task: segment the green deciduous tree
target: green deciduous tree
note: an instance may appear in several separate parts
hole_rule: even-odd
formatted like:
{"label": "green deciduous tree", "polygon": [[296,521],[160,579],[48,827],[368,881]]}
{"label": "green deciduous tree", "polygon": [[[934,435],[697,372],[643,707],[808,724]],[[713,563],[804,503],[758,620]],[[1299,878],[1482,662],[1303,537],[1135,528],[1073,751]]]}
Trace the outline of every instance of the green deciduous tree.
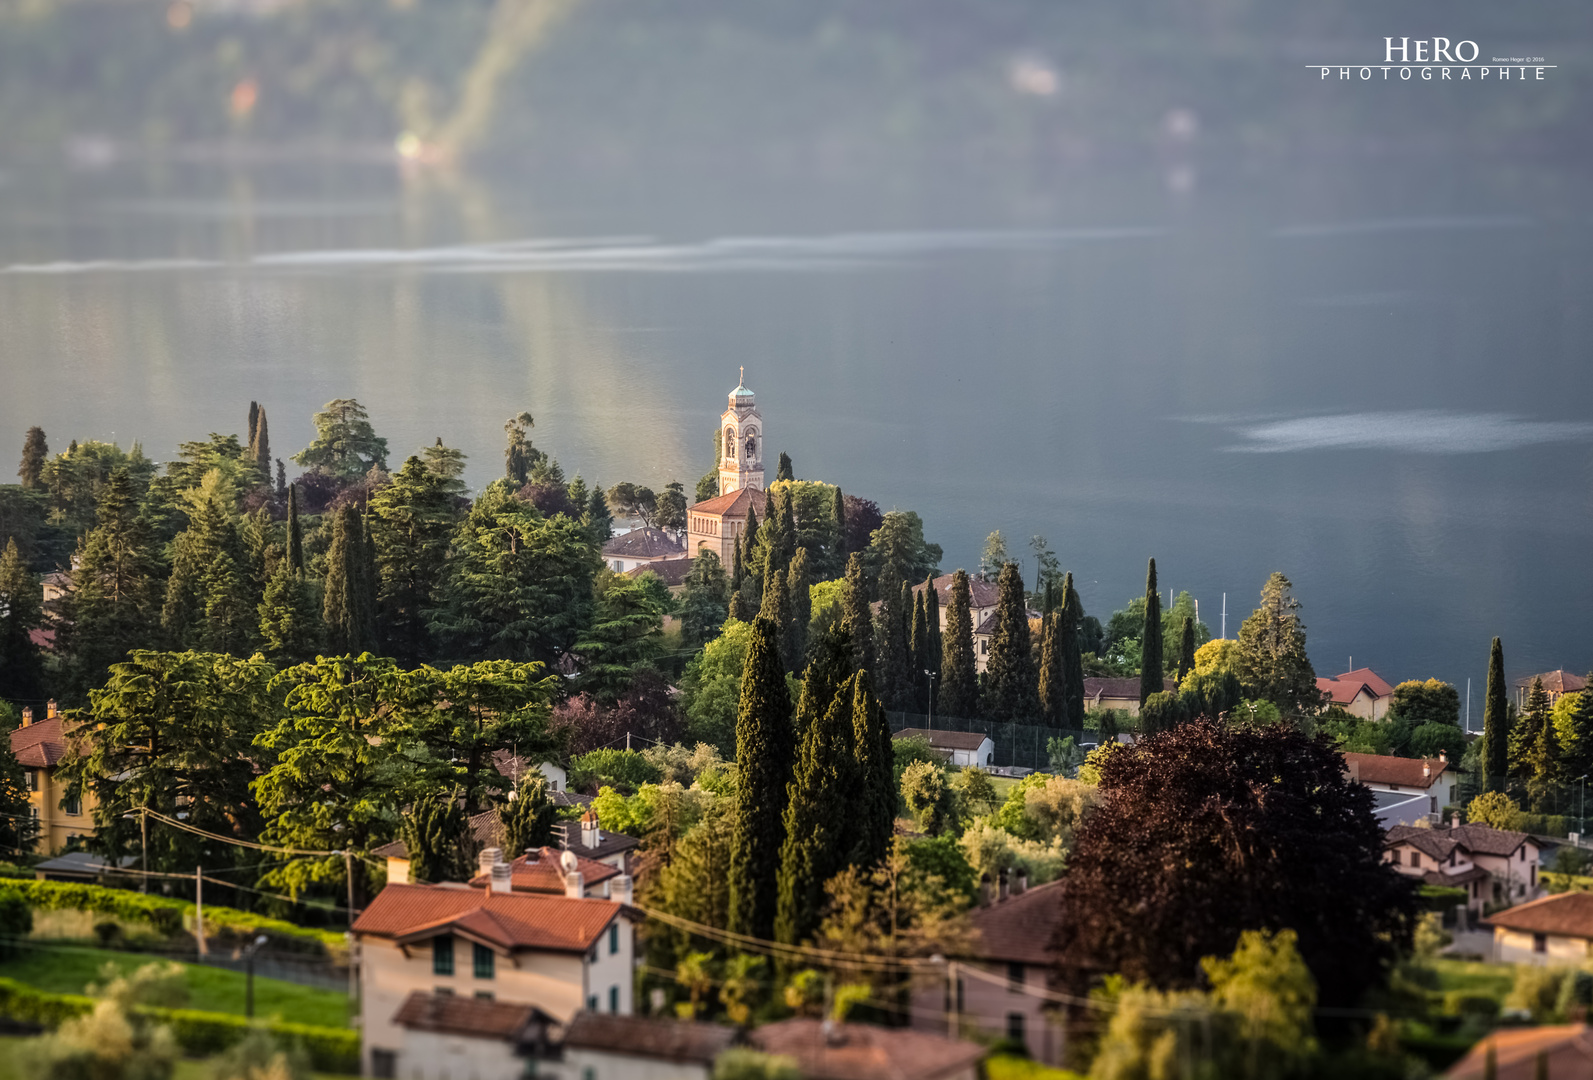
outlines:
{"label": "green deciduous tree", "polygon": [[1164,657],[1160,594],[1157,579],[1155,560],[1151,558],[1148,564],[1141,645],[1140,682],[1140,701],[1142,706],[1150,695],[1164,692]]}
{"label": "green deciduous tree", "polygon": [[1461,702],[1458,690],[1452,685],[1436,679],[1403,681],[1394,687],[1386,719],[1391,722],[1401,722],[1413,728],[1428,723],[1440,723],[1459,727]]}
{"label": "green deciduous tree", "polygon": [[1484,720],[1481,741],[1481,766],[1485,787],[1491,791],[1503,790],[1508,774],[1511,718],[1506,689],[1501,639],[1492,639],[1484,703]]}
{"label": "green deciduous tree", "polygon": [[656,527],[680,535],[687,530],[687,502],[682,484],[678,481],[670,481],[658,495],[655,522]]}
{"label": "green deciduous tree", "polygon": [[780,654],[780,629],[770,620],[759,618],[754,622],[741,689],[736,732],[737,779],[735,793],[734,839],[729,874],[730,930],[766,939],[772,935],[778,899],[776,883],[791,769],[795,748],[791,702]]}
{"label": "green deciduous tree", "polygon": [[1298,716],[1315,710],[1320,699],[1314,672],[1306,652],[1305,628],[1299,614],[1301,605],[1293,595],[1291,583],[1282,573],[1274,572],[1262,589],[1260,607],[1242,623],[1239,633],[1239,676],[1247,696],[1272,702],[1287,716]]}
{"label": "green deciduous tree", "polygon": [[346,485],[358,480],[375,468],[386,469],[387,444],[385,439],[376,436],[365,408],[354,399],[336,399],[326,404],[313,418],[318,437],[309,446],[292,457],[295,463],[333,478]]}
{"label": "green deciduous tree", "polygon": [[979,716],[979,694],[978,675],[974,650],[970,583],[966,573],[960,569],[954,575],[949,594],[941,666],[941,681],[938,691],[938,702],[944,714],[957,717],[975,718]]}
{"label": "green deciduous tree", "polygon": [[1009,563],[1000,571],[995,625],[985,674],[983,715],[992,720],[1010,721],[1033,718],[1039,714],[1038,678],[1031,649],[1031,637],[1021,571],[1016,563]]}

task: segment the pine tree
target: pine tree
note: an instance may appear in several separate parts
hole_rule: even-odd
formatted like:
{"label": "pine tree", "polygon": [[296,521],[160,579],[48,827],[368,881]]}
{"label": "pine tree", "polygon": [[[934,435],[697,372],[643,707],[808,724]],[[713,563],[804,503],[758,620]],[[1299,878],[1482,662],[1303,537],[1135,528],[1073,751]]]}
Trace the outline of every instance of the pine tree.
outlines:
{"label": "pine tree", "polygon": [[1283,574],[1275,572],[1270,576],[1261,593],[1261,606],[1242,624],[1238,635],[1240,680],[1247,698],[1271,701],[1287,716],[1302,716],[1316,708],[1320,700],[1313,669],[1307,656],[1305,628],[1299,614],[1301,604],[1292,594],[1292,585]]}
{"label": "pine tree", "polygon": [[178,647],[244,655],[252,649],[258,627],[257,603],[248,586],[245,552],[220,473],[214,470],[207,474],[199,490],[192,496],[189,527],[174,540],[172,573],[168,581],[161,619],[166,632]]}
{"label": "pine tree", "polygon": [[411,881],[428,883],[467,882],[474,876],[476,855],[474,838],[459,798],[455,792],[447,791],[417,798],[402,830],[408,853]]}
{"label": "pine tree", "polygon": [[613,521],[602,486],[594,483],[586,512],[585,523],[599,546],[613,538]]}
{"label": "pine tree", "polygon": [[33,490],[40,487],[43,468],[48,458],[48,447],[45,433],[41,427],[33,426],[26,431],[24,446],[18,474],[21,487],[27,490]]}
{"label": "pine tree", "polygon": [[139,510],[134,482],[126,466],[115,468],[100,491],[97,507],[98,524],[82,541],[65,623],[57,647],[71,658],[72,684],[81,694],[103,684],[109,665],[122,661],[130,649],[148,646],[150,625],[158,619],[158,556],[151,533]]}
{"label": "pine tree", "polygon": [[802,730],[800,746],[783,821],[784,837],[778,865],[775,940],[795,945],[809,939],[820,920],[824,899],[823,884],[845,867],[849,848],[843,839],[849,831],[847,806],[860,784],[853,752],[852,693],[859,676],[853,674],[826,702],[811,701],[805,686],[799,712],[816,714]]}
{"label": "pine tree", "polygon": [[378,616],[379,639],[385,653],[410,666],[435,658],[428,614],[438,605],[451,541],[462,515],[450,486],[458,482],[424,464],[419,457],[410,456],[388,485],[371,496],[367,532],[376,552],[373,562],[377,575],[374,603]]}
{"label": "pine tree", "polygon": [[1496,637],[1492,640],[1485,696],[1483,730],[1480,760],[1485,790],[1504,791],[1508,770],[1508,753],[1510,741],[1510,726],[1509,707],[1504,677],[1504,668],[1501,638]]}
{"label": "pine tree", "polygon": [[979,717],[979,685],[972,633],[971,594],[969,579],[965,571],[959,569],[954,575],[950,591],[942,653],[941,678],[937,701],[945,715],[972,719]]}
{"label": "pine tree", "polygon": [[1526,783],[1543,778],[1546,762],[1558,754],[1545,751],[1545,734],[1552,731],[1549,713],[1550,705],[1547,693],[1540,678],[1534,678],[1522,710],[1511,727],[1507,746],[1508,772],[1511,777]]}
{"label": "pine tree", "polygon": [[757,618],[771,621],[779,629],[781,659],[784,670],[794,672],[800,669],[801,656],[792,652],[793,639],[791,633],[792,613],[785,575],[777,572],[767,573],[761,608]]}
{"label": "pine tree", "polygon": [[733,847],[729,872],[730,931],[766,939],[772,936],[778,902],[777,878],[792,761],[795,749],[792,709],[780,652],[779,628],[767,619],[755,619],[743,674],[736,730],[736,776]]}
{"label": "pine tree", "polygon": [[1192,616],[1187,616],[1183,619],[1181,636],[1176,669],[1176,676],[1178,680],[1182,681],[1193,667],[1194,655],[1196,650],[1194,620]]}
{"label": "pine tree", "polygon": [[515,858],[529,850],[551,845],[553,838],[553,827],[557,820],[557,809],[550,798],[545,777],[539,771],[527,774],[519,781],[513,798],[502,812],[503,840],[502,845],[506,858]]}
{"label": "pine tree", "polygon": [[268,581],[258,610],[260,622],[259,632],[266,656],[280,667],[311,661],[316,657],[325,635],[325,629],[312,585],[301,571],[295,571],[287,561],[282,561]]}
{"label": "pine tree", "polygon": [[1066,727],[1068,716],[1068,695],[1066,661],[1063,648],[1062,627],[1063,618],[1060,612],[1054,612],[1043,617],[1038,690],[1041,712],[1046,724],[1055,727]]}
{"label": "pine tree", "polygon": [[684,642],[693,649],[700,647],[716,635],[727,619],[730,590],[721,562],[717,554],[705,547],[698,554],[685,581],[679,611]]}
{"label": "pine tree", "polygon": [[1079,638],[1079,627],[1083,617],[1082,604],[1073,585],[1072,573],[1068,572],[1064,577],[1062,589],[1063,594],[1062,615],[1059,630],[1064,661],[1066,685],[1066,727],[1082,730],[1084,723],[1084,701],[1082,651]]}
{"label": "pine tree", "polygon": [[289,567],[302,575],[305,569],[302,525],[300,521],[299,512],[298,485],[288,486],[288,507],[286,528],[287,536],[286,560]]}
{"label": "pine tree", "polygon": [[369,581],[374,575],[368,564],[369,556],[361,516],[351,503],[342,507],[334,521],[332,539],[327,553],[323,608],[328,650],[333,655],[357,655],[374,649],[374,613],[369,605]]}
{"label": "pine tree", "polygon": [[895,778],[894,743],[884,708],[869,690],[866,678],[859,676],[852,684],[851,706],[853,750],[861,798],[853,815],[855,826],[850,862],[860,867],[869,868],[881,864],[890,853],[899,798]]}
{"label": "pine tree", "polygon": [[1155,561],[1152,557],[1148,563],[1143,631],[1141,642],[1140,702],[1142,707],[1149,695],[1164,692],[1164,658],[1161,608]]}
{"label": "pine tree", "polygon": [[812,616],[808,551],[804,548],[798,548],[791,561],[787,575],[787,588],[791,610],[788,647],[800,666],[801,660],[807,653],[809,628]]}
{"label": "pine tree", "polygon": [[997,579],[998,599],[995,615],[996,621],[986,667],[984,693],[984,716],[994,720],[1015,721],[1033,718],[1038,712],[1038,678],[1033,659],[1023,581],[1018,564],[1009,562],[1002,568]]}
{"label": "pine tree", "polygon": [[13,537],[8,539],[4,551],[0,555],[0,699],[31,700],[41,696],[42,662],[39,650],[29,634],[42,623],[42,587],[28,568]]}
{"label": "pine tree", "polygon": [[845,628],[852,644],[855,670],[873,671],[875,638],[863,561],[861,553],[852,553],[848,559],[842,603],[841,625]]}

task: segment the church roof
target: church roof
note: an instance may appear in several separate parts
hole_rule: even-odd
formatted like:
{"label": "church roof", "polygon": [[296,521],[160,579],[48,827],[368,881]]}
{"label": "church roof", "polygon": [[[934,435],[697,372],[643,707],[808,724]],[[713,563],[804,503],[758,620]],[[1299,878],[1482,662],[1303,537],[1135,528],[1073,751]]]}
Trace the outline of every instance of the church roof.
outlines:
{"label": "church roof", "polygon": [[753,507],[757,512],[761,524],[765,511],[767,496],[761,489],[747,487],[694,504],[691,508],[691,513],[728,518],[744,518],[749,507]]}

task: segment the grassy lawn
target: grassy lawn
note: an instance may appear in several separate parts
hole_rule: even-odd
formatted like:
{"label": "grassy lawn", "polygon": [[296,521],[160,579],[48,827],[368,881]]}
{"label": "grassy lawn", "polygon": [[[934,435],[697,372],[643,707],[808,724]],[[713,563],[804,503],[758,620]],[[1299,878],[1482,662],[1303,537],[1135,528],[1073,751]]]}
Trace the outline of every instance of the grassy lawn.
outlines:
{"label": "grassy lawn", "polygon": [[[0,1080],[22,1080],[17,1068],[15,1048],[29,1040],[23,1036],[0,1036]],[[210,1080],[212,1073],[211,1060],[179,1058],[175,1065],[172,1080]],[[335,1080],[332,1074],[311,1073],[318,1080]]]}
{"label": "grassy lawn", "polygon": [[[101,968],[110,962],[126,973],[159,958],[146,955],[76,946],[24,948],[11,958],[0,960],[0,974],[46,991],[61,993],[82,993],[86,985],[99,980]],[[286,1021],[325,1026],[345,1026],[348,1016],[346,994],[258,976],[255,980],[255,1015],[260,1018],[278,1017]],[[184,964],[192,1009],[243,1015],[245,1004],[245,974],[224,969]]]}
{"label": "grassy lawn", "polygon": [[1004,803],[1011,789],[1019,782],[1015,779],[1006,777],[991,776],[990,779],[998,801]]}
{"label": "grassy lawn", "polygon": [[1437,971],[1442,992],[1461,991],[1492,997],[1502,1002],[1513,988],[1517,968],[1513,965],[1453,960],[1440,958],[1432,962],[1433,968]]}
{"label": "grassy lawn", "polygon": [[985,1064],[989,1080],[1085,1080],[1080,1074],[1066,1070],[1052,1068],[1016,1055],[998,1054],[987,1058]]}

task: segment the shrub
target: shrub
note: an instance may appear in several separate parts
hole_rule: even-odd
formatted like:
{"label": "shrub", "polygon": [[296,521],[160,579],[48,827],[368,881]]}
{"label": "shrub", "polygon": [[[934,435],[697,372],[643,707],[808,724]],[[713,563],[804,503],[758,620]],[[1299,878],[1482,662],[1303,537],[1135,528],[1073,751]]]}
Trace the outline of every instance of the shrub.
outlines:
{"label": "shrub", "polygon": [[1567,981],[1574,977],[1575,972],[1568,968],[1553,968],[1528,965],[1518,968],[1514,985],[1504,1004],[1506,1008],[1527,1010],[1535,1023],[1548,1023],[1560,1016],[1560,1008]]}
{"label": "shrub", "polygon": [[1494,791],[1480,794],[1468,804],[1466,811],[1467,823],[1479,823],[1503,830],[1514,830],[1519,828],[1523,818],[1519,804],[1513,799],[1501,792]]}
{"label": "shrub", "polygon": [[15,949],[12,939],[26,937],[32,930],[32,912],[25,900],[16,892],[0,891],[0,956],[10,955]]}
{"label": "shrub", "polygon": [[1490,1021],[1496,1018],[1500,1010],[1500,1002],[1494,998],[1474,991],[1454,990],[1444,994],[1443,1011],[1447,1014],[1463,1017],[1479,1017]]}
{"label": "shrub", "polygon": [[599,749],[579,756],[572,760],[569,775],[570,786],[583,791],[594,790],[601,785],[607,785],[634,794],[644,783],[657,783],[663,778],[660,769],[637,750]]}
{"label": "shrub", "polygon": [[113,920],[104,920],[94,924],[93,931],[102,949],[121,949],[125,944],[125,934],[121,925]]}

